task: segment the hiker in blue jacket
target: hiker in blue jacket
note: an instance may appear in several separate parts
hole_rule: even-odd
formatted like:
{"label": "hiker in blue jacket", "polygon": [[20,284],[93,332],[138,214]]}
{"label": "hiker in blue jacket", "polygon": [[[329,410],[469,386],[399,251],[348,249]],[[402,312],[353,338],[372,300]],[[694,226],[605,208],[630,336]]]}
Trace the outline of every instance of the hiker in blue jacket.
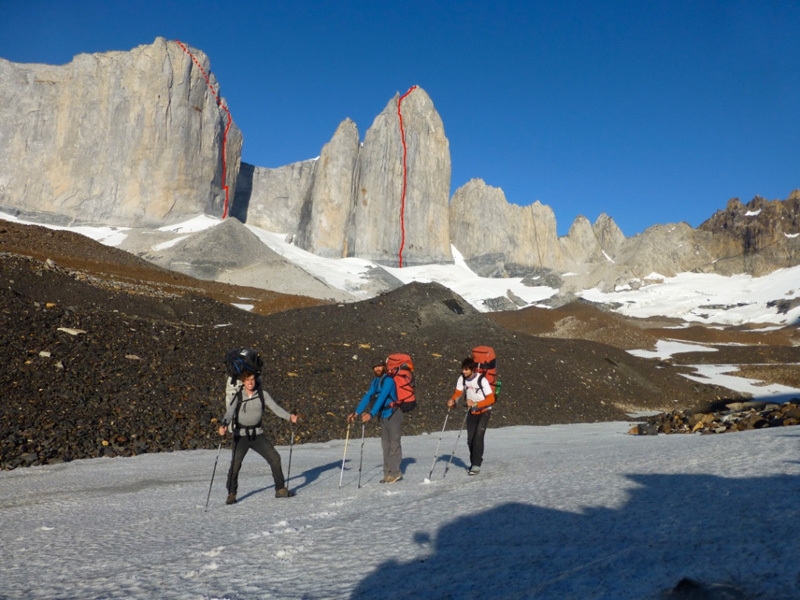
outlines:
{"label": "hiker in blue jacket", "polygon": [[[402,457],[401,434],[403,412],[392,405],[397,402],[397,390],[393,378],[387,374],[386,362],[381,357],[373,361],[371,365],[375,376],[369,388],[360,401],[354,413],[348,414],[347,421],[352,424],[359,415],[364,424],[377,417],[382,420],[381,437],[383,456],[383,477],[381,483],[394,483],[402,479],[401,465]],[[370,412],[366,411],[371,404]]]}

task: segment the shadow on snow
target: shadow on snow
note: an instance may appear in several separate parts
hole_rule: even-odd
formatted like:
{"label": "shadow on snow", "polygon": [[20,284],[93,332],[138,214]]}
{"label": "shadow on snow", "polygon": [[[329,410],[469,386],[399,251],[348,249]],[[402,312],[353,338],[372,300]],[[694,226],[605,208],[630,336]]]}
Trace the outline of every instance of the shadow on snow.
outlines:
{"label": "shadow on snow", "polygon": [[358,584],[351,598],[465,599],[470,598],[617,598],[623,590],[624,596],[637,599],[682,598],[791,598],[800,583],[800,569],[795,562],[800,548],[800,476],[782,475],[759,478],[734,478],[705,475],[632,474],[626,477],[635,484],[626,503],[618,508],[587,507],[579,512],[562,511],[513,501],[473,515],[458,518],[434,532],[410,531],[421,550],[412,562],[387,561]]}

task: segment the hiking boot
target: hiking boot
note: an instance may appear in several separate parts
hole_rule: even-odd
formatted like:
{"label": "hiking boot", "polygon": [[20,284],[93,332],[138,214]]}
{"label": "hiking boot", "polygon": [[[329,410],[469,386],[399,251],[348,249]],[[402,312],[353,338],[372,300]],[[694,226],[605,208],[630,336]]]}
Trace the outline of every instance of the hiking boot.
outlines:
{"label": "hiking boot", "polygon": [[229,493],[226,499],[226,505],[228,505],[235,504],[237,500],[236,499],[236,494],[234,493]]}
{"label": "hiking boot", "polygon": [[395,483],[396,482],[402,479],[402,474],[398,474],[400,475],[388,475],[383,479],[384,483],[389,484]]}
{"label": "hiking boot", "polygon": [[275,494],[276,498],[283,498],[294,497],[295,493],[287,488],[285,487],[278,490],[276,490]]}
{"label": "hiking boot", "polygon": [[478,466],[471,466],[469,470],[468,471],[468,475],[472,476],[476,475],[480,473],[480,467]]}

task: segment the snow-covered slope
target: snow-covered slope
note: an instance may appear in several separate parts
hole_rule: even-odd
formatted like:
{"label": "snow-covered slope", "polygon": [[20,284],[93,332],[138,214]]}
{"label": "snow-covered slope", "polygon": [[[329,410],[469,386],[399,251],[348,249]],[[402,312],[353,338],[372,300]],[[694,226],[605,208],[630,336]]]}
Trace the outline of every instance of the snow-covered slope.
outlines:
{"label": "snow-covered slope", "polygon": [[[351,437],[342,477],[343,440],[293,447],[289,486],[298,492],[295,499],[275,499],[267,464],[253,452],[247,456],[240,479],[240,503],[224,505],[229,449],[221,450],[207,513],[204,509],[217,453],[211,450],[78,461],[0,473],[2,596],[9,599],[92,598],[242,599],[247,598],[406,598],[420,600],[447,598],[655,599],[685,578],[737,588],[741,594],[714,598],[796,599],[800,542],[798,428],[770,429],[715,436],[627,436],[628,423],[603,424],[492,429],[487,434],[484,466],[479,477],[465,475],[466,445],[463,435],[457,444],[457,425],[445,432],[431,481],[427,484],[440,432],[403,439],[405,478],[391,487],[377,482],[382,474],[380,440],[367,438],[364,448],[362,487],[358,489],[359,441]],[[285,471],[290,449],[281,447]],[[455,454],[445,479],[445,466],[454,448]]]}
{"label": "snow-covered slope", "polygon": [[[800,266],[779,270],[760,278],[743,275],[728,277],[711,274],[683,273],[669,279],[654,273],[644,279],[645,284],[635,290],[628,288],[609,293],[594,289],[584,290],[579,296],[591,301],[605,304],[622,314],[635,317],[673,317],[689,322],[724,325],[761,324],[765,327],[775,327],[800,322]],[[281,278],[280,283],[286,293],[319,296],[317,282],[322,282],[330,289],[343,292],[356,299],[366,299],[399,283],[436,281],[451,289],[481,311],[489,311],[487,300],[504,297],[509,306],[515,300],[517,306],[535,305],[556,294],[557,290],[543,285],[530,287],[522,283],[522,278],[481,278],[466,266],[457,249],[453,248],[455,264],[396,268],[382,267],[361,259],[326,259],[300,249],[286,241],[286,236],[247,226],[251,231],[272,250],[311,275],[315,282],[315,289],[305,289],[304,278]],[[98,227],[77,227],[71,229],[106,244],[141,253],[154,249],[162,251],[191,235],[220,224],[220,220],[205,216],[200,216],[186,223],[160,228],[156,237],[118,228]],[[0,218],[16,220],[13,216],[0,214]]]}

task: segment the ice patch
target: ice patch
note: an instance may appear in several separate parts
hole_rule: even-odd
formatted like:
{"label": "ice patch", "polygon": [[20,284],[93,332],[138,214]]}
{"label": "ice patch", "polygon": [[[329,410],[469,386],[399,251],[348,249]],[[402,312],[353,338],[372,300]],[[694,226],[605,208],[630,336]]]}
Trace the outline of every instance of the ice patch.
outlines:
{"label": "ice patch", "polygon": [[188,238],[190,236],[186,235],[187,236],[180,236],[171,240],[152,246],[151,251],[157,252],[163,250],[173,247],[181,241]]}
{"label": "ice patch", "polygon": [[656,343],[656,350],[652,351],[640,349],[627,350],[632,355],[644,358],[652,358],[665,359],[669,358],[674,354],[686,352],[716,352],[717,349],[694,344],[689,344],[672,340],[658,340]]}
{"label": "ice patch", "polygon": [[157,230],[162,231],[176,233],[195,233],[215,226],[222,222],[220,219],[208,216],[209,215],[200,215],[181,223],[169,225],[161,227]]}

